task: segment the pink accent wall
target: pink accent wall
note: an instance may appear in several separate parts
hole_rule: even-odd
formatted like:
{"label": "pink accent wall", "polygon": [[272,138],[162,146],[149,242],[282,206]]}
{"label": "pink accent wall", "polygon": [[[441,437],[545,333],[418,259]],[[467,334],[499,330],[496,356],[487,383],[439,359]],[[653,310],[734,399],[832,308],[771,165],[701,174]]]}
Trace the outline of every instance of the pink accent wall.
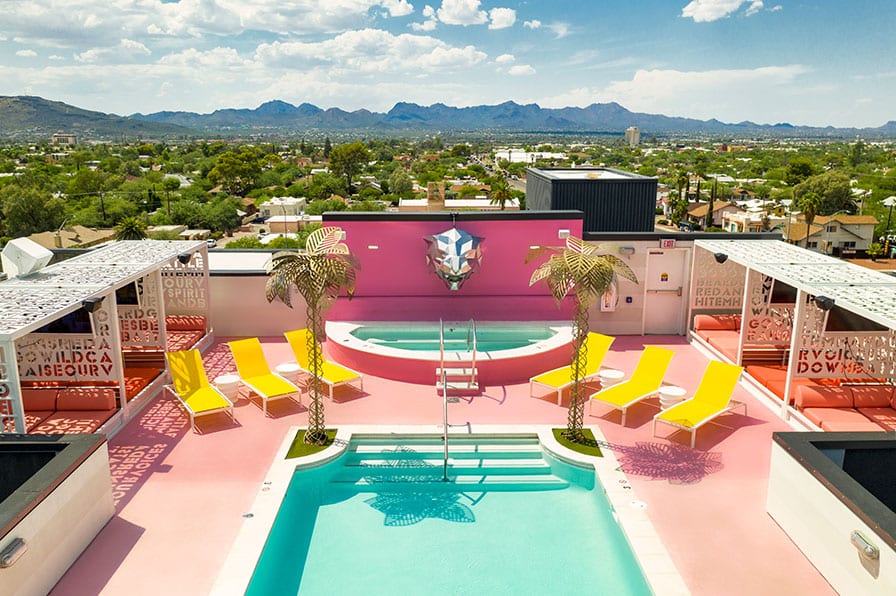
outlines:
{"label": "pink accent wall", "polygon": [[[582,237],[582,219],[506,220],[458,221],[383,220],[325,222],[340,227],[347,233],[345,241],[360,262],[355,295],[351,302],[342,296],[326,315],[329,320],[465,320],[469,318],[480,320],[571,320],[573,302],[568,298],[559,309],[543,281],[530,288],[529,280],[533,272],[549,255],[527,264],[525,260],[530,245],[561,246],[566,242],[558,238],[558,230],[565,229],[575,236]],[[426,244],[423,238],[455,227],[481,239],[482,258],[479,269],[456,291],[450,291],[426,263]]]}

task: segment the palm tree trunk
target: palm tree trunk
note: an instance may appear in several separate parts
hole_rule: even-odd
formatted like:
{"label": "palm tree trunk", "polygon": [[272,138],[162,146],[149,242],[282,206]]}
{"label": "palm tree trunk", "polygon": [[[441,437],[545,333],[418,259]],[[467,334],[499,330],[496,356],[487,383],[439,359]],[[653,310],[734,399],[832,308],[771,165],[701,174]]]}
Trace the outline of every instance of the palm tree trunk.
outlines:
{"label": "palm tree trunk", "polygon": [[323,362],[319,337],[321,326],[321,312],[319,302],[314,300],[307,305],[306,313],[310,332],[307,341],[307,347],[311,377],[309,390],[308,428],[304,437],[304,443],[311,445],[325,445],[327,440],[324,417],[324,407],[320,391]]}
{"label": "palm tree trunk", "polygon": [[573,382],[571,390],[566,436],[570,440],[574,442],[582,442],[584,438],[582,432],[584,422],[585,398],[584,394],[585,384],[580,380],[586,371],[587,363],[587,344],[586,340],[589,329],[589,314],[587,306],[577,299],[576,304],[576,318],[574,326],[574,352],[572,364]]}

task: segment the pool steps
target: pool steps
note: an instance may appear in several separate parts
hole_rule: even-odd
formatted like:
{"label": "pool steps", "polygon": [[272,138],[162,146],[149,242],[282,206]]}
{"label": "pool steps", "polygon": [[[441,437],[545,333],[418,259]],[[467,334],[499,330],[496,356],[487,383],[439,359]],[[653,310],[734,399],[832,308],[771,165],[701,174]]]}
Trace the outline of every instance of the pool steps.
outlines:
{"label": "pool steps", "polygon": [[390,492],[421,490],[421,483],[427,483],[426,490],[470,491],[559,490],[568,487],[569,483],[553,475],[537,439],[525,438],[497,443],[459,435],[449,441],[448,482],[432,482],[442,480],[443,447],[440,439],[426,438],[396,442],[383,438],[351,444],[340,469],[330,482],[360,492]]}
{"label": "pool steps", "polygon": [[441,393],[443,389],[442,376],[444,370],[446,381],[445,386],[450,395],[454,395],[470,393],[475,393],[479,391],[479,385],[476,380],[478,373],[477,367],[467,367],[451,368],[436,368],[436,385],[437,391]]}

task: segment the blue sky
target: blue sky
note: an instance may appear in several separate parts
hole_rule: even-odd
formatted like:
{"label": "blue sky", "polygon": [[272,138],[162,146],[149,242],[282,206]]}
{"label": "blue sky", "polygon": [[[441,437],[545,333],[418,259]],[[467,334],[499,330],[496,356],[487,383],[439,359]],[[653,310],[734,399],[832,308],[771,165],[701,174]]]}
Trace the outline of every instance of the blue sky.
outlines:
{"label": "blue sky", "polygon": [[896,2],[863,0],[445,0],[137,0],[0,0],[0,95],[37,95],[90,109],[121,114],[175,110],[206,112],[228,107],[253,107],[272,99],[346,109],[388,110],[398,101],[469,106],[512,101],[558,107],[615,101],[631,110],[704,119],[843,126],[879,126],[896,117]]}

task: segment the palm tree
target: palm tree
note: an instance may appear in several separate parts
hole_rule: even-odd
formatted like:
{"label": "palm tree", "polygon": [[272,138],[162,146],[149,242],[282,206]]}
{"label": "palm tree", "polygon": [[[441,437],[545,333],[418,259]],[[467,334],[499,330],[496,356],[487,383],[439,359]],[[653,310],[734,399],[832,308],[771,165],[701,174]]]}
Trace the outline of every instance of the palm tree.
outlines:
{"label": "palm tree", "polygon": [[349,299],[353,296],[358,265],[347,245],[341,242],[343,233],[341,228],[329,226],[315,230],[307,238],[305,252],[287,251],[274,253],[269,268],[269,278],[266,284],[266,298],[270,303],[276,298],[291,308],[291,291],[294,286],[305,300],[307,321],[310,331],[307,345],[312,378],[309,391],[310,399],[308,428],[303,441],[310,445],[325,445],[327,440],[324,422],[324,413],[320,382],[323,365],[320,344],[323,332],[323,312],[335,303],[340,290],[344,288]]}
{"label": "palm tree", "polygon": [[494,178],[491,184],[491,197],[490,204],[499,205],[501,210],[505,210],[506,203],[513,199],[512,193],[506,178],[502,176],[499,176]]}
{"label": "palm tree", "polygon": [[571,441],[583,442],[584,402],[580,380],[585,371],[587,363],[586,339],[589,329],[589,309],[610,287],[621,276],[638,284],[634,273],[624,261],[609,252],[616,252],[611,245],[591,245],[576,237],[568,236],[565,247],[534,247],[530,249],[526,259],[527,263],[550,252],[550,259],[540,265],[531,276],[530,286],[544,279],[558,305],[572,292],[576,307],[574,325],[574,350],[571,364],[574,382],[572,386],[566,435]]}
{"label": "palm tree", "polygon": [[797,207],[803,214],[807,226],[806,235],[806,248],[808,248],[809,239],[811,226],[821,206],[822,199],[816,192],[810,191],[803,194],[797,198]]}
{"label": "palm tree", "polygon": [[142,240],[147,238],[146,227],[146,223],[141,219],[134,216],[122,218],[115,227],[115,236],[116,240]]}

